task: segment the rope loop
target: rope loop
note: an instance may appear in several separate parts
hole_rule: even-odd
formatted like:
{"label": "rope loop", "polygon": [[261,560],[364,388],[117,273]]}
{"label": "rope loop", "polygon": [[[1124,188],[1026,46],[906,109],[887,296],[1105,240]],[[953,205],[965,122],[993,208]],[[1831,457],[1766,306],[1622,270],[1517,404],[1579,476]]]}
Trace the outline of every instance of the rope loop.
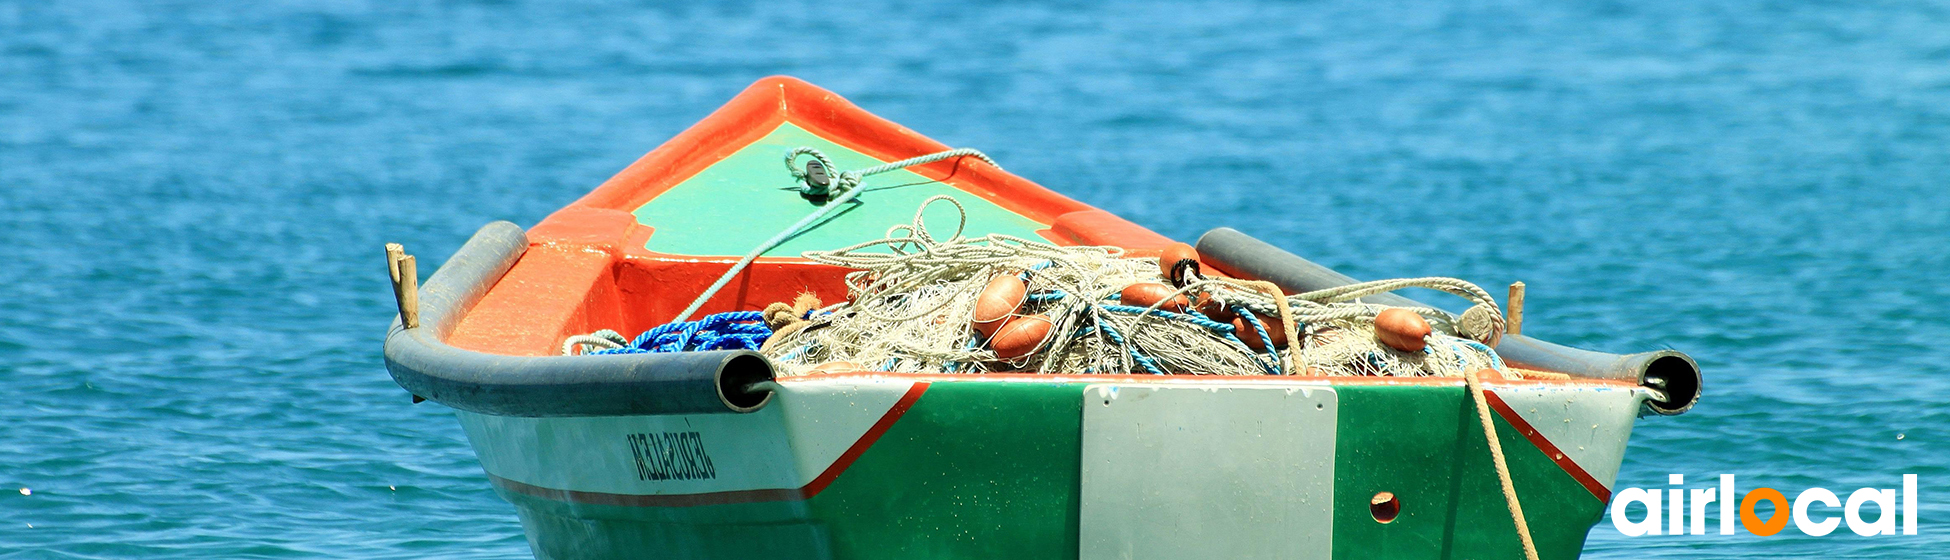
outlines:
{"label": "rope loop", "polygon": [[573,355],[577,346],[587,355],[657,353],[721,350],[759,350],[765,341],[772,336],[773,330],[765,324],[765,317],[761,311],[738,311],[710,315],[695,321],[672,322],[648,330],[626,343],[616,343],[622,338],[613,331],[600,331],[595,334],[572,337],[565,342],[564,355]]}
{"label": "rope loop", "polygon": [[[999,169],[994,160],[977,150],[965,148],[945,151],[887,163],[863,169],[842,172],[835,176],[824,194],[832,196],[821,207],[754,248],[723,274],[676,317],[675,321],[685,321],[757,258],[805,230],[817,227],[828,214],[844,207],[866,190],[856,188],[865,177],[957,157],[975,157]],[[795,164],[801,155],[810,155],[829,172],[833,169],[830,159],[815,148],[802,146],[788,151],[783,161],[791,175],[802,184],[802,191],[811,196],[813,186],[807,183],[808,173]]]}
{"label": "rope loop", "polygon": [[[788,151],[785,156],[785,164],[793,178],[799,182],[801,193],[808,196],[821,197],[829,196],[835,191],[834,187],[840,185],[842,177],[833,176],[835,168],[830,159],[817,149],[810,147],[799,147]],[[819,165],[826,175],[826,184],[816,184],[816,178],[811,176],[805,166],[797,162],[800,156],[811,156]]]}

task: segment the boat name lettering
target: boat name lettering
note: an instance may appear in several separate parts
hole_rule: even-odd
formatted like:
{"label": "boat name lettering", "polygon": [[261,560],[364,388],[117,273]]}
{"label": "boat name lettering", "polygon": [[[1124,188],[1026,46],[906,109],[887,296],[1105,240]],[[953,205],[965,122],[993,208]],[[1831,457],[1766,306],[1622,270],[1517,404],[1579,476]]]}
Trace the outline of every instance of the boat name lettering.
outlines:
{"label": "boat name lettering", "polygon": [[639,480],[682,480],[715,479],[717,474],[710,458],[706,452],[699,432],[663,432],[630,434],[626,436],[630,446]]}

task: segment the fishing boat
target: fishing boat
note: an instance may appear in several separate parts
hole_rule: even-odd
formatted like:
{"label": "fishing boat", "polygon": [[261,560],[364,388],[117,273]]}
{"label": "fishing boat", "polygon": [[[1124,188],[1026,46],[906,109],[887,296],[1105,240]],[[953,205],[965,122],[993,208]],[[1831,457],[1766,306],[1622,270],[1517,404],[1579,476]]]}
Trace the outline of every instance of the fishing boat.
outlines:
{"label": "fishing boat", "polygon": [[[388,249],[400,308],[384,342],[386,368],[415,401],[428,400],[453,408],[494,490],[514,506],[536,558],[1405,558],[1578,557],[1589,529],[1603,516],[1636,418],[1683,413],[1697,401],[1701,380],[1694,360],[1671,349],[1622,356],[1560,346],[1517,333],[1516,305],[1496,321],[1511,328],[1486,340],[1506,367],[1464,377],[1320,375],[1310,368],[1263,375],[1163,375],[1142,371],[903,371],[874,364],[787,371],[778,356],[748,349],[564,354],[564,341],[594,332],[642,333],[705,314],[756,312],[807,294],[830,303],[857,297],[857,271],[805,256],[880,239],[936,197],[953,197],[968,235],[997,234],[1062,248],[1103,247],[1121,259],[1153,259],[1296,293],[1356,284],[1354,280],[1231,229],[1215,229],[1189,248],[1117,216],[1062,196],[966,151],[958,152],[795,78],[767,77],[573,203],[526,230],[505,221],[485,225],[421,285],[412,256]],[[1364,304],[1422,306],[1390,292],[1363,296]]]}

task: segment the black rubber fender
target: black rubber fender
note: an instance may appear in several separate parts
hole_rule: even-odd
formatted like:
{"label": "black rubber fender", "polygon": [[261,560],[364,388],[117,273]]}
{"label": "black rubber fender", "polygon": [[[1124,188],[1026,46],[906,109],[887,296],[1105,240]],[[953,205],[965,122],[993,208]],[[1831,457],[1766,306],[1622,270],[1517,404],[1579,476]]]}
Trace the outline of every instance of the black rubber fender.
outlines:
{"label": "black rubber fender", "polygon": [[445,342],[462,317],[521,259],[529,244],[524,231],[513,223],[498,221],[485,225],[420,287],[420,327],[407,330],[396,316],[384,342],[384,360],[396,384],[417,396],[457,409],[492,415],[534,417],[646,415],[752,412],[766,406],[773,393],[753,386],[776,378],[768,359],[750,350],[571,356],[504,356],[453,347]]}

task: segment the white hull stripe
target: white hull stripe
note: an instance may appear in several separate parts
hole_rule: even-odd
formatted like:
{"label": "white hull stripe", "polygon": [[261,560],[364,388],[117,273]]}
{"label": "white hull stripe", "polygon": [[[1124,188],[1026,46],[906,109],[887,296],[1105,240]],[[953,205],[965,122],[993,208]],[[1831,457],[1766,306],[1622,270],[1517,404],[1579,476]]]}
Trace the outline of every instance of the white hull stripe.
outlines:
{"label": "white hull stripe", "polygon": [[749,414],[580,418],[519,418],[460,413],[463,424],[488,476],[503,490],[558,501],[612,505],[679,506],[807,499],[819,493],[860,456],[906,412],[929,386],[926,382],[872,381],[845,383],[787,383],[771,407]]}

